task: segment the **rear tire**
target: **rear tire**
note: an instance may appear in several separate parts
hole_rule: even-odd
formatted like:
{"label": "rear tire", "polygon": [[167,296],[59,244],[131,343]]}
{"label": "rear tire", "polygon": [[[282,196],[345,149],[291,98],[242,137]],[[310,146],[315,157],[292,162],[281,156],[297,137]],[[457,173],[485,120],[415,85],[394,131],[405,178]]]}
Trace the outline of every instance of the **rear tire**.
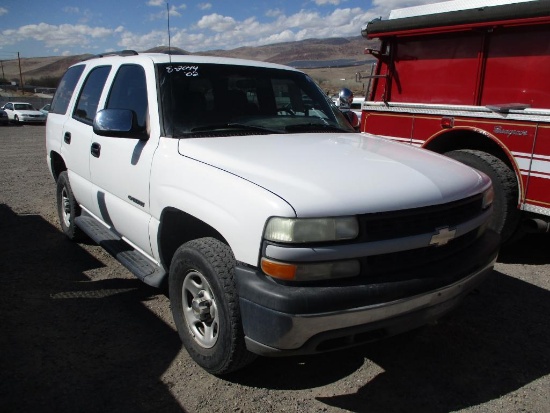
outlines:
{"label": "rear tire", "polygon": [[501,242],[505,243],[518,237],[521,215],[521,211],[517,208],[519,196],[519,190],[516,176],[514,171],[510,168],[500,159],[488,153],[482,151],[466,149],[461,149],[448,152],[443,155],[445,155],[483,172],[491,178],[495,194],[493,206],[493,215],[490,224],[491,228],[501,235]]}
{"label": "rear tire", "polygon": [[75,199],[70,185],[67,171],[65,171],[60,173],[57,182],[57,206],[59,219],[62,230],[69,239],[74,240],[78,239],[80,235],[80,231],[75,224],[75,218],[80,215],[81,210]]}
{"label": "rear tire", "polygon": [[210,373],[220,375],[229,373],[242,368],[254,360],[255,356],[246,349],[240,314],[239,302],[234,281],[235,260],[229,247],[216,239],[210,238],[201,238],[182,245],[175,253],[171,264],[169,278],[169,293],[173,317],[180,337],[189,354],[197,364]]}

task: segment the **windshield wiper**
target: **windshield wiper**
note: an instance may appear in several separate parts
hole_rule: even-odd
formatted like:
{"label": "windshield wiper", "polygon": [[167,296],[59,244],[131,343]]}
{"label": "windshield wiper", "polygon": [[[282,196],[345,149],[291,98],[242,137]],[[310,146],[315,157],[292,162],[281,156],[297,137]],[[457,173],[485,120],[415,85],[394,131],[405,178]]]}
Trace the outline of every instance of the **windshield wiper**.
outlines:
{"label": "windshield wiper", "polygon": [[250,131],[256,131],[261,132],[274,133],[278,134],[283,133],[283,131],[264,127],[260,126],[243,124],[239,123],[232,122],[228,123],[207,125],[193,128],[189,131],[192,133],[201,132],[208,132],[217,131],[225,129],[242,129]]}
{"label": "windshield wiper", "polygon": [[284,128],[288,131],[314,131],[318,130],[329,131],[344,132],[348,133],[353,131],[337,126],[328,124],[306,123],[298,124],[288,125]]}

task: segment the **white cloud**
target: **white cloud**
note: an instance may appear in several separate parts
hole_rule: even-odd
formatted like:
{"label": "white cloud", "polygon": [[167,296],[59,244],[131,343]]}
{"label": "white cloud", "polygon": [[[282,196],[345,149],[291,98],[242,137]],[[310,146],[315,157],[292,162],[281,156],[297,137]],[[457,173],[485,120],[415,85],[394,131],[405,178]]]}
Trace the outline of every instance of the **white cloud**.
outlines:
{"label": "white cloud", "polygon": [[71,14],[78,14],[80,11],[81,10],[77,7],[73,7],[67,6],[62,9],[63,12]]}
{"label": "white cloud", "polygon": [[108,37],[114,34],[114,30],[101,27],[92,27],[84,25],[73,25],[69,24],[55,25],[51,25],[44,23],[29,25],[23,26],[17,29],[11,29],[2,31],[2,37],[4,37],[4,44],[14,44],[20,41],[30,39],[44,43],[49,48],[72,45],[75,46],[89,45],[93,39],[99,39]]}
{"label": "white cloud", "polygon": [[6,8],[2,7],[0,7],[0,16],[4,15],[8,13],[8,10]]}
{"label": "white cloud", "polygon": [[95,15],[90,9],[86,9],[82,10],[78,7],[67,6],[62,9],[63,12],[71,15],[75,15],[79,16],[78,22],[82,24],[86,24],[94,19],[94,15]]}
{"label": "white cloud", "polygon": [[202,50],[217,49],[229,49],[241,46],[253,46],[283,42],[302,40],[308,38],[317,38],[359,36],[362,25],[377,16],[371,12],[367,12],[360,8],[338,8],[326,15],[317,11],[303,10],[288,16],[277,10],[272,10],[269,14],[271,21],[261,22],[255,17],[240,21],[236,21],[233,17],[214,14],[204,16],[188,31],[184,33],[176,31],[172,39],[172,45],[194,52]]}
{"label": "white cloud", "polygon": [[122,32],[118,45],[126,49],[130,49],[138,51],[146,50],[154,47],[168,44],[168,37],[166,31],[160,31],[156,30],[151,32],[144,35],[134,33],[127,31]]}
{"label": "white cloud", "polygon": [[234,29],[237,27],[237,23],[234,18],[217,14],[210,14],[212,15],[203,16],[197,23],[197,27],[201,29],[206,29],[211,30],[215,32],[226,32]]}
{"label": "white cloud", "polygon": [[[407,7],[416,6],[426,4],[431,4],[435,2],[434,0],[372,0],[372,4],[373,8],[372,11],[380,17],[387,18],[391,10]],[[443,1],[445,0],[438,0]]]}
{"label": "white cloud", "polygon": [[199,33],[189,33],[183,30],[176,33],[171,39],[171,45],[186,50],[190,51],[193,45],[200,45],[204,44],[207,40],[206,35]]}
{"label": "white cloud", "polygon": [[161,6],[165,6],[166,2],[165,0],[149,0],[146,4],[150,6],[154,6],[156,7]]}
{"label": "white cloud", "polygon": [[314,0],[314,3],[317,5],[322,6],[330,4],[331,5],[339,5],[341,2],[341,0]]}
{"label": "white cloud", "polygon": [[[188,6],[184,5],[179,5],[181,6],[170,6],[169,9],[169,13],[171,17],[181,17],[181,15],[180,10],[184,10]],[[152,20],[166,19],[166,14],[167,16],[166,9],[155,14],[151,14],[149,17],[151,21]]]}
{"label": "white cloud", "polygon": [[269,44],[287,42],[295,41],[297,37],[295,33],[290,30],[285,30],[281,32],[276,34],[275,34],[262,38],[262,42],[263,41],[267,44]]}
{"label": "white cloud", "polygon": [[279,9],[270,9],[266,11],[265,16],[270,17],[276,17],[281,15],[284,13]]}
{"label": "white cloud", "polygon": [[[431,3],[436,0],[372,0],[372,5],[369,9],[358,7],[319,7],[345,5],[346,0],[307,0],[303,3],[305,8],[293,14],[286,14],[283,9],[276,8],[267,10],[265,14],[240,20],[232,16],[209,12],[193,22],[186,22],[184,28],[173,25],[171,31],[171,45],[193,52],[214,49],[232,49],[243,46],[255,46],[314,38],[359,36],[361,28],[365,23],[379,16],[386,17],[392,9]],[[30,40],[37,41],[50,50],[57,48],[56,54],[72,49],[78,53],[95,48],[105,50],[114,46],[127,49],[144,50],[161,45],[167,45],[168,37],[165,30],[152,30],[148,33],[140,33],[139,29],[129,30],[126,24],[115,28],[95,27],[85,23],[81,19],[80,24],[53,25],[45,23],[28,25],[13,29],[0,30],[0,47]],[[154,18],[166,19],[166,0],[144,0],[146,5],[156,7]],[[91,12],[77,7],[64,7],[63,12],[75,14],[81,17],[91,17]],[[170,17],[178,18],[184,14],[185,3],[178,6],[170,5]],[[212,3],[204,2],[192,5],[195,9],[208,10],[212,9]],[[5,8],[0,7],[0,15],[8,13]]]}
{"label": "white cloud", "polygon": [[170,9],[170,15],[179,16],[181,16],[180,10],[184,10],[188,7],[184,4],[183,5],[177,6],[171,6]]}

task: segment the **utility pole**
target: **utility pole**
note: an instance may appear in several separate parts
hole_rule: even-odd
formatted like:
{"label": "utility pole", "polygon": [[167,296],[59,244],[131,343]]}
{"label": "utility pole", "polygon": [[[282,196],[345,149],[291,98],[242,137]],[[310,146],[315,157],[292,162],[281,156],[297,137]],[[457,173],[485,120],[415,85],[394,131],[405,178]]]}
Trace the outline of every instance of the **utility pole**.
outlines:
{"label": "utility pole", "polygon": [[20,53],[18,52],[17,52],[19,67],[20,81],[21,91],[24,96],[24,87],[22,74],[21,67]]}

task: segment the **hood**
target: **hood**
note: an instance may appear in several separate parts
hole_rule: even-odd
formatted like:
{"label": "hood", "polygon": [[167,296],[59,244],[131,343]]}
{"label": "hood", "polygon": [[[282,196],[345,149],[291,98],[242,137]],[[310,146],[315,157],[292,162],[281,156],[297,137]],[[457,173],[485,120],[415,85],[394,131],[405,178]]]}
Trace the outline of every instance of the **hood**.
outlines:
{"label": "hood", "polygon": [[20,110],[18,109],[14,111],[20,114],[32,116],[30,115],[44,115],[43,113],[37,110]]}
{"label": "hood", "polygon": [[335,215],[356,214],[406,209],[450,202],[476,194],[488,187],[490,180],[484,175],[460,163],[435,153],[367,134],[290,134],[286,135],[268,135],[180,139],[179,144],[179,154],[231,173],[266,189],[288,202],[300,217]]}

